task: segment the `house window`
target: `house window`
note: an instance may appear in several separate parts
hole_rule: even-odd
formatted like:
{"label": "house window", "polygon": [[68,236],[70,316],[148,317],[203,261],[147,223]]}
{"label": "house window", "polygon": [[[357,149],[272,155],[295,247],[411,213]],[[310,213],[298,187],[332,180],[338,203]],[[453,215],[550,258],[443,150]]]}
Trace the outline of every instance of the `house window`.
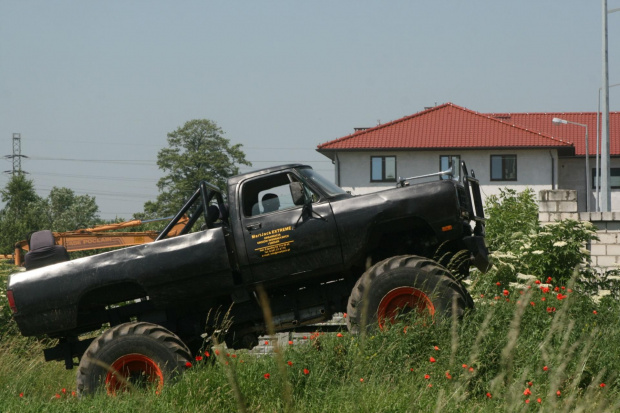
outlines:
{"label": "house window", "polygon": [[491,155],[491,181],[517,181],[517,155]]}
{"label": "house window", "polygon": [[[459,181],[460,173],[460,155],[440,155],[440,172],[445,171],[451,168],[453,164],[456,166],[456,175],[452,178]],[[450,176],[446,175],[440,175],[440,179],[444,180],[445,179],[450,179]]]}
{"label": "house window", "polygon": [[[620,168],[610,168],[609,181],[610,187],[614,189],[616,189],[620,188]],[[592,170],[592,188],[596,188],[597,175],[596,170],[594,167]]]}
{"label": "house window", "polygon": [[379,157],[371,157],[371,182],[392,182],[396,181],[396,156],[381,156]]}

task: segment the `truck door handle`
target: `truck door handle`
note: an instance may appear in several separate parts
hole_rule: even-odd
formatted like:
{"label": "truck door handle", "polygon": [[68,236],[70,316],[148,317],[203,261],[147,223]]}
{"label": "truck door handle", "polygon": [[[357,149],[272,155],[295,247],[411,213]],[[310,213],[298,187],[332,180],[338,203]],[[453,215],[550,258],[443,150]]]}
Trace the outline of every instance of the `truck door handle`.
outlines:
{"label": "truck door handle", "polygon": [[246,226],[246,229],[251,231],[252,230],[260,229],[262,227],[261,223],[254,223],[256,224],[251,224]]}

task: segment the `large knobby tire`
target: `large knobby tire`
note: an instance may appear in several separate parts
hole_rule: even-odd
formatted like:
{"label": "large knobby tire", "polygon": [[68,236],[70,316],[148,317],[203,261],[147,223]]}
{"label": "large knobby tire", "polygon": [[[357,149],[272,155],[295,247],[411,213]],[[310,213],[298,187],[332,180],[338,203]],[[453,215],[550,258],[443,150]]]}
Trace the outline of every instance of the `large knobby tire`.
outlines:
{"label": "large knobby tire", "polygon": [[80,360],[77,375],[77,389],[79,394],[92,394],[100,390],[105,390],[110,395],[129,390],[134,387],[148,387],[160,392],[164,385],[186,369],[186,363],[191,362],[191,353],[185,344],[174,334],[168,330],[158,325],[144,322],[130,322],[113,327],[106,331],[99,337],[92,342]]}
{"label": "large knobby tire", "polygon": [[411,311],[416,311],[423,315],[433,317],[442,316],[451,317],[453,309],[453,301],[456,305],[456,316],[461,318],[466,308],[473,308],[473,299],[448,270],[434,261],[423,257],[409,255],[389,258],[374,265],[365,272],[356,283],[348,300],[347,313],[347,326],[350,332],[359,333],[363,322],[369,328],[381,327],[393,322],[396,316]]}

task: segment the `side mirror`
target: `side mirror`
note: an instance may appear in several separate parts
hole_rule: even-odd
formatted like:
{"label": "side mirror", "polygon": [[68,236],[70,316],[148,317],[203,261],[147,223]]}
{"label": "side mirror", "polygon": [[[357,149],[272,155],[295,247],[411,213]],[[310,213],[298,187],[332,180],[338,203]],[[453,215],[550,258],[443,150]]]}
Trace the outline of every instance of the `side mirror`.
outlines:
{"label": "side mirror", "polygon": [[304,205],[306,200],[305,195],[305,193],[302,182],[292,182],[290,183],[289,184],[289,188],[291,193],[292,199],[294,204],[298,206],[300,205]]}

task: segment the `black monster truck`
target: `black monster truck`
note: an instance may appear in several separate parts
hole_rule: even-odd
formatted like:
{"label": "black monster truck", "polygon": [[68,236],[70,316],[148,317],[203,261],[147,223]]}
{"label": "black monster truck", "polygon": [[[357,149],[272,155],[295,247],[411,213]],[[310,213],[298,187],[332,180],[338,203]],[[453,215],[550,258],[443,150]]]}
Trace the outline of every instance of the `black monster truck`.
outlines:
{"label": "black monster truck", "polygon": [[[355,197],[329,182],[307,166],[296,164],[270,168],[228,178],[226,194],[204,181],[154,242],[69,261],[64,251],[53,244],[39,249],[45,257],[26,257],[27,271],[11,274],[6,292],[14,318],[24,336],[43,335],[59,339],[56,346],[44,350],[45,359],[64,361],[68,369],[79,359],[77,378],[78,391],[85,394],[104,387],[110,394],[125,389],[127,381],[143,380],[160,388],[164,382],[178,374],[216,331],[221,332],[224,312],[230,323],[223,332],[226,344],[232,348],[252,348],[267,330],[259,295],[267,296],[275,331],[289,331],[330,319],[335,312],[348,312],[347,323],[350,330],[392,322],[398,313],[408,308],[427,314],[451,314],[454,300],[459,315],[474,302],[458,280],[467,276],[471,264],[485,272],[488,262],[484,237],[484,220],[478,182],[461,162],[461,180],[445,179],[409,185],[414,178],[398,179],[397,188]],[[179,220],[190,218],[179,236],[167,237]],[[98,338],[84,338],[85,334],[110,325]],[[424,176],[452,174],[458,169]]]}

